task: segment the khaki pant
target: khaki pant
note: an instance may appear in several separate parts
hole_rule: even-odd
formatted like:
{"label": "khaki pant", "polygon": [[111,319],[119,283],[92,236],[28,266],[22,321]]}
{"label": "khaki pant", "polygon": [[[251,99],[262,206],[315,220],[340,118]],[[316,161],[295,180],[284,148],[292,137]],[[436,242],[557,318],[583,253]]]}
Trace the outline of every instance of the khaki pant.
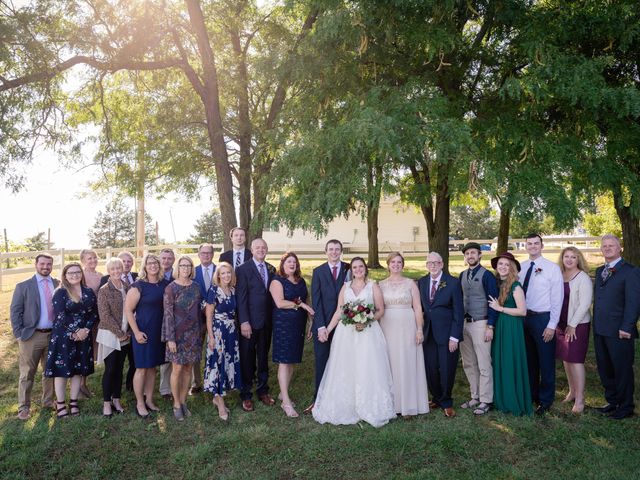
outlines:
{"label": "khaki pant", "polygon": [[493,376],[491,358],[491,342],[485,342],[484,338],[486,329],[487,321],[468,322],[464,322],[464,341],[460,343],[460,349],[462,356],[464,371],[470,385],[471,398],[478,399],[482,402],[487,403],[493,403]]}
{"label": "khaki pant", "polygon": [[161,395],[168,395],[172,394],[171,389],[170,381],[172,369],[172,364],[169,362],[160,365],[160,374],[159,391]]}
{"label": "khaki pant", "polygon": [[36,331],[31,338],[25,341],[18,340],[19,346],[19,374],[18,397],[19,404],[18,411],[26,410],[30,409],[31,401],[31,393],[39,362],[43,369],[42,385],[42,405],[47,407],[53,405],[54,392],[53,383],[53,378],[44,378],[44,371],[48,350],[50,334]]}

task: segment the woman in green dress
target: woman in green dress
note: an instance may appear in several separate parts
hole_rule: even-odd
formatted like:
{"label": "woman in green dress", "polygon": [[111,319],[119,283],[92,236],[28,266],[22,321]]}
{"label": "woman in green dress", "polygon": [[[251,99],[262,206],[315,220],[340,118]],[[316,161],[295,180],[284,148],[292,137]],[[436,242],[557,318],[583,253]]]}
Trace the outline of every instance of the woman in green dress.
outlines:
{"label": "woman in green dress", "polygon": [[499,313],[492,346],[492,354],[494,381],[494,405],[497,410],[519,416],[532,414],[532,400],[529,383],[527,361],[523,328],[523,323],[526,312],[525,294],[518,280],[518,273],[520,269],[520,264],[510,252],[504,252],[491,260],[492,267],[497,271],[496,275],[500,288],[499,299],[492,298],[488,305]]}

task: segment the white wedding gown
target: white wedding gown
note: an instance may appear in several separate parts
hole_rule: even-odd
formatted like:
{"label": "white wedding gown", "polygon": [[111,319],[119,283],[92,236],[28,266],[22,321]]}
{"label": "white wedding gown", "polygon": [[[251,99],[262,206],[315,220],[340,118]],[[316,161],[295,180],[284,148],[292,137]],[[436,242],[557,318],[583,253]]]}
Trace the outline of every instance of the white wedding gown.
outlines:
{"label": "white wedding gown", "polygon": [[[354,424],[363,420],[375,427],[381,427],[396,416],[393,398],[393,388],[390,365],[384,336],[379,324],[376,321],[359,333],[353,325],[346,326],[339,322],[332,341],[330,354],[313,409],[313,418],[320,423],[329,423],[337,425]],[[369,281],[357,297],[351,288],[351,282],[345,283],[344,302],[359,301],[366,304],[373,304],[373,282]]]}

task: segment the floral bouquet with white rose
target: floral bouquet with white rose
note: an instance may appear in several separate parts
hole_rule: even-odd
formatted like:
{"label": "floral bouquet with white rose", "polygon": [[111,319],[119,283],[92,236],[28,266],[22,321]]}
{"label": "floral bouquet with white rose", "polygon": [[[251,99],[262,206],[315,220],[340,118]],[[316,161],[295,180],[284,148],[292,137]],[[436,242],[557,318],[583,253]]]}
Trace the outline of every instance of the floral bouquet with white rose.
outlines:
{"label": "floral bouquet with white rose", "polygon": [[356,331],[362,331],[374,321],[375,308],[373,304],[365,304],[358,302],[347,302],[342,308],[341,322],[345,325],[355,325]]}

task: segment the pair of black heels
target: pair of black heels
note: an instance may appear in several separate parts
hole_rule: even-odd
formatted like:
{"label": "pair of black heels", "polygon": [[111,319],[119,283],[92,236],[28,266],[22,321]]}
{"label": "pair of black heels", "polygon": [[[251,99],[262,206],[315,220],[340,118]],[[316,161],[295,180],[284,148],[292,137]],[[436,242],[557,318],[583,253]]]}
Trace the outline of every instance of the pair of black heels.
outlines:
{"label": "pair of black heels", "polygon": [[104,414],[103,412],[103,417],[108,418],[112,418],[114,413],[118,415],[122,414],[126,411],[125,410],[121,408],[119,409],[111,402],[112,413],[108,414]]}
{"label": "pair of black heels", "polygon": [[145,401],[145,406],[149,413],[145,414],[141,414],[138,409],[137,404],[136,407],[136,413],[140,418],[145,419],[149,418],[151,415],[151,413],[155,413],[160,411],[160,409],[158,408],[151,408],[146,402],[146,398]]}

